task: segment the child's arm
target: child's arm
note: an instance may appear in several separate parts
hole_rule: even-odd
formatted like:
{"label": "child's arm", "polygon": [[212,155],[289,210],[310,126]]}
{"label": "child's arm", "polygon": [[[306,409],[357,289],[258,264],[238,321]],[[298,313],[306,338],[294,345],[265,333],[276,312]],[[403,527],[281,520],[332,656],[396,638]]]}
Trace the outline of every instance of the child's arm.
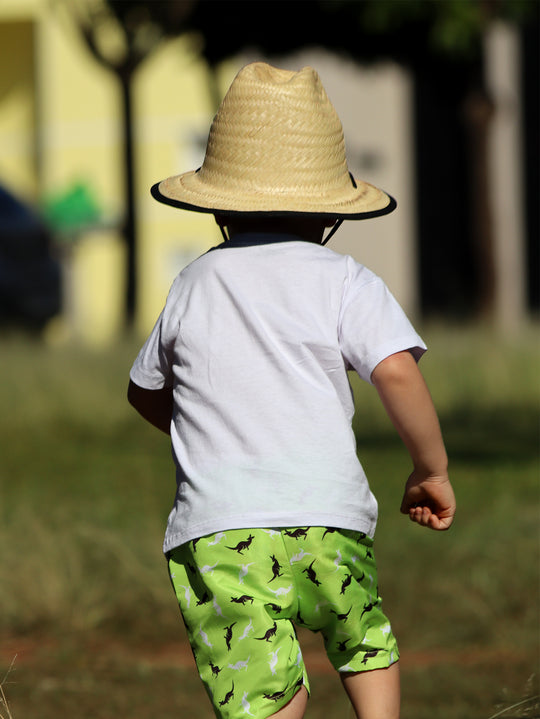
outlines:
{"label": "child's arm", "polygon": [[172,387],[167,387],[157,390],[150,390],[142,388],[130,380],[128,388],[127,396],[130,403],[141,415],[145,419],[153,425],[167,434],[170,434],[170,425],[173,412],[173,391]]}
{"label": "child's arm", "polygon": [[402,512],[409,515],[413,521],[436,530],[447,530],[452,523],[456,507],[454,493],[447,474],[447,457],[436,412],[428,389],[413,357],[407,350],[390,356],[378,364],[372,374],[372,380],[387,412],[408,450],[415,467],[407,482],[401,508]]}

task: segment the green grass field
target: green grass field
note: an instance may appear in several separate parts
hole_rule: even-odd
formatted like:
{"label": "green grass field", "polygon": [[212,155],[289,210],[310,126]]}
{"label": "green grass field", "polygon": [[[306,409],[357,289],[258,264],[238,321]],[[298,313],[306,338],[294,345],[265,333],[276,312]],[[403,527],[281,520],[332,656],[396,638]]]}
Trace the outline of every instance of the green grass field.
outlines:
{"label": "green grass field", "polygon": [[[168,439],[145,424],[128,406],[125,397],[128,370],[138,346],[129,340],[103,353],[94,353],[74,348],[49,348],[23,338],[1,339],[0,434],[0,681],[10,706],[0,703],[0,717],[18,719],[108,719],[177,718],[210,719],[213,715],[197,677],[160,551],[164,524],[175,491]],[[425,328],[424,335],[431,349],[421,363],[440,414],[458,501],[457,521],[450,532],[438,535],[411,524],[398,510],[409,467],[407,455],[386,418],[371,387],[353,380],[357,406],[355,425],[360,454],[381,507],[376,543],[381,591],[402,651],[403,719],[474,719],[538,717],[540,518],[539,432],[540,426],[540,354],[536,327],[505,341],[481,330]],[[307,719],[346,719],[351,716],[338,679],[330,670],[318,638],[302,633],[314,692],[306,715]]]}

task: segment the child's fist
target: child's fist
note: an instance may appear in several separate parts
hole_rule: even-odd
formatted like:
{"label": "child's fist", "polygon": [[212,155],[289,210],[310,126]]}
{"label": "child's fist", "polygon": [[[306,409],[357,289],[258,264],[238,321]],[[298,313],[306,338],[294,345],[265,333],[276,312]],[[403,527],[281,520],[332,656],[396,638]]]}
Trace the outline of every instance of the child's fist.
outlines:
{"label": "child's fist", "polygon": [[423,526],[440,531],[447,530],[452,524],[456,509],[456,502],[452,487],[447,475],[423,477],[419,472],[414,471],[410,476],[406,485],[405,491],[401,506],[401,512],[409,515],[411,520]]}

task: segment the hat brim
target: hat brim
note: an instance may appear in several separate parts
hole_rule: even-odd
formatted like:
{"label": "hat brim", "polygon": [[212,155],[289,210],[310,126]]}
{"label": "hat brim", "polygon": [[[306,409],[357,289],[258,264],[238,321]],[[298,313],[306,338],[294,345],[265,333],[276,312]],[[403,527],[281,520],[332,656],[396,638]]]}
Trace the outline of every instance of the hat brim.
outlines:
{"label": "hat brim", "polygon": [[[197,171],[168,178],[151,186],[151,194],[154,199],[161,203],[180,209],[210,214],[223,214],[236,216],[275,217],[311,217],[332,218],[346,220],[357,220],[374,218],[387,215],[397,208],[397,201],[390,195],[368,183],[358,182],[364,194],[359,193],[358,200],[344,204],[332,202],[318,204],[311,200],[303,203],[296,198],[292,200],[294,206],[284,209],[288,199],[281,197],[266,198],[258,196],[255,201],[244,202],[237,196],[233,198],[224,197],[221,192],[211,192],[203,185],[199,192],[192,186]],[[183,181],[189,177],[191,187],[186,188]]]}

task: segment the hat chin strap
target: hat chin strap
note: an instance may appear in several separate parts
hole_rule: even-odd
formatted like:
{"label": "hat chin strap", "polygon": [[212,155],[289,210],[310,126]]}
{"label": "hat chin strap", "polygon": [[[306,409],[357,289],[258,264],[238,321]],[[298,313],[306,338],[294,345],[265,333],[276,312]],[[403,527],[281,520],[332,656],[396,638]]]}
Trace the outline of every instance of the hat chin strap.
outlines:
{"label": "hat chin strap", "polygon": [[[340,227],[343,222],[343,219],[338,219],[333,226],[325,238],[322,239],[320,245],[326,245],[327,243]],[[219,227],[224,240],[226,242],[230,240],[230,238],[226,229],[223,225],[219,224]]]}
{"label": "hat chin strap", "polygon": [[343,219],[338,219],[335,223],[330,231],[325,238],[322,239],[321,244],[322,245],[326,245],[327,243],[340,227],[343,222]]}

